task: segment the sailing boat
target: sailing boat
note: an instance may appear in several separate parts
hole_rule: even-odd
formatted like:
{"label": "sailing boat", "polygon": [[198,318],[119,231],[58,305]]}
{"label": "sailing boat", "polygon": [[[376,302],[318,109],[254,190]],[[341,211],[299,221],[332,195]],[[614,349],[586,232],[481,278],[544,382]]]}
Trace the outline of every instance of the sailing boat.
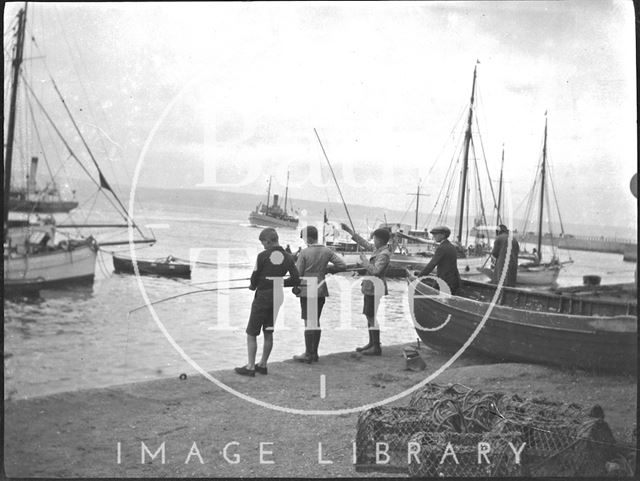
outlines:
{"label": "sailing boat", "polygon": [[261,202],[257,205],[255,211],[250,212],[249,216],[249,220],[252,226],[261,227],[277,227],[291,228],[295,229],[298,225],[299,221],[297,217],[288,214],[287,209],[288,194],[289,172],[287,172],[287,181],[286,185],[284,205],[282,206],[278,205],[279,198],[278,194],[273,194],[273,202],[270,206],[270,195],[272,178],[270,175],[268,185],[266,205]]}
{"label": "sailing boat", "polygon": [[[555,256],[549,263],[541,263],[541,247],[542,237],[541,228],[544,210],[543,209],[544,204],[545,186],[547,174],[546,163],[547,163],[546,146],[547,125],[545,120],[545,124],[542,161],[539,166],[540,176],[540,207],[539,216],[538,243],[537,248],[533,253],[521,252],[518,257],[518,260],[523,262],[518,265],[516,285],[545,286],[549,286],[555,283],[558,277],[562,265]],[[504,155],[504,147],[500,175],[497,210],[497,225],[502,223],[500,207],[501,207]],[[493,268],[482,267],[479,270],[489,277],[493,278]],[[533,197],[534,192],[530,193]]]}
{"label": "sailing boat", "polygon": [[[544,196],[548,195],[545,189],[547,180],[549,176],[547,169],[547,115],[545,111],[545,121],[543,145],[541,162],[538,168],[540,173],[540,186],[537,243],[536,258],[530,262],[525,263],[518,265],[517,284],[540,285],[551,285],[555,283],[559,277],[560,271],[564,264],[570,263],[571,261],[561,263],[555,255],[555,245],[554,248],[554,254],[551,260],[547,263],[542,262],[542,246],[544,210],[544,206],[548,199]],[[525,227],[522,232],[527,232]]]}
{"label": "sailing boat", "polygon": [[[93,235],[72,237],[64,232],[64,228],[94,228],[133,227],[142,235],[142,239],[133,239],[134,243],[154,243],[155,239],[145,237],[129,215],[125,207],[113,191],[85,140],[60,91],[52,77],[51,82],[75,130],[75,134],[81,139],[98,173],[98,180],[93,178],[51,117],[27,80],[31,77],[23,72],[23,60],[27,15],[27,5],[18,11],[12,61],[9,110],[5,151],[4,174],[4,263],[3,267],[5,292],[25,292],[51,285],[92,282],[95,274],[95,263],[100,244]],[[89,177],[104,195],[112,195],[108,199],[124,218],[127,224],[58,224],[53,214],[70,212],[79,205],[75,200],[68,201],[61,198],[53,178],[49,188],[39,192],[36,188],[37,157],[32,157],[26,190],[12,189],[14,152],[17,148],[15,140],[19,87],[25,86],[21,100],[28,108],[38,144],[35,148],[44,153],[47,148],[41,143],[31,102],[35,103],[67,152],[69,157],[78,162]],[[128,240],[101,243],[107,245],[128,244]],[[27,146],[22,152],[35,147]],[[30,34],[34,44],[35,34]],[[44,218],[39,214],[47,214]]]}
{"label": "sailing boat", "polygon": [[[475,146],[473,139],[472,129],[474,118],[474,105],[476,94],[477,64],[474,68],[471,94],[462,148],[462,157],[458,198],[455,227],[452,231],[454,235],[454,240],[458,253],[458,269],[462,276],[472,276],[481,274],[478,269],[487,262],[488,246],[485,241],[488,235],[481,232],[482,227],[487,225],[485,212],[480,185],[479,171],[474,158],[475,176],[470,178],[469,173],[470,161],[469,154],[472,147],[475,153]],[[480,213],[474,220],[471,232],[475,234],[472,245],[468,235],[468,226],[465,233],[465,219],[468,225],[468,208],[469,200],[466,195],[472,178],[476,181],[476,187],[478,198],[477,202]],[[453,174],[444,180],[443,186],[449,186],[444,195],[439,195],[436,205],[440,199],[444,200],[436,224],[447,224],[446,213],[447,204],[450,197],[450,191],[455,179]],[[453,159],[449,172],[453,172],[452,167],[457,159]],[[491,187],[491,192],[495,202],[495,197]]]}

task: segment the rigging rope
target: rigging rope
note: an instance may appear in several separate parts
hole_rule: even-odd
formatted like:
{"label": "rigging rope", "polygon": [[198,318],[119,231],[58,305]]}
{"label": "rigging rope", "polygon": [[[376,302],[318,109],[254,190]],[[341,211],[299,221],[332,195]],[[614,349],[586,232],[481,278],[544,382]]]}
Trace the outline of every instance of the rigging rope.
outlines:
{"label": "rigging rope", "polygon": [[[479,170],[477,164],[477,159],[475,155],[475,147],[473,143],[472,144],[474,152],[474,165],[476,174],[477,190],[477,195],[480,208],[480,218],[482,225],[487,226],[486,216],[483,199],[481,186],[480,181],[480,177]],[[475,227],[475,221],[474,224]]]}
{"label": "rigging rope", "polygon": [[[32,103],[30,99],[25,95],[25,97],[27,100],[28,109],[30,113],[37,139],[40,146],[41,152],[43,156],[47,169],[52,180],[55,180],[49,164],[47,154],[46,156],[44,145],[41,138],[34,113]],[[60,194],[58,197],[61,199]]]}
{"label": "rigging rope", "polygon": [[[69,109],[55,81],[46,61],[43,61],[50,80],[67,113],[70,120],[95,166],[98,171],[100,183],[96,182],[70,147],[45,110],[43,106],[33,91],[30,85],[27,85],[30,92],[47,118],[54,128],[56,132],[74,158],[81,166],[85,172],[112,205],[123,217],[128,222],[135,228],[144,239],[145,236],[128,212],[113,189],[106,180],[93,154]],[[103,190],[109,190],[122,211],[121,213],[118,208]],[[31,37],[32,42],[40,53],[40,48],[33,35]]]}
{"label": "rigging rope", "polygon": [[[87,169],[77,156],[63,136],[39,100],[35,95],[30,85],[27,84],[26,79],[23,79],[34,99],[60,139],[66,147],[72,158],[74,158],[88,176],[98,188],[99,191],[102,191],[102,186],[91,175]],[[113,202],[111,198],[105,194],[105,198],[109,201],[116,211],[117,211],[122,215],[122,212],[119,212],[118,207]],[[141,234],[144,237],[141,231],[128,215],[125,209],[126,216],[123,216],[128,222],[130,218],[131,222]],[[114,194],[114,198],[118,198]]]}
{"label": "rigging rope", "polygon": [[[494,204],[494,207],[497,211],[497,201],[496,197],[491,180],[491,176],[489,170],[486,156],[480,131],[477,117],[475,118],[478,135],[480,142],[481,151],[484,162],[486,172],[489,183],[490,190],[492,195],[492,199]],[[475,149],[474,152],[475,154]]]}
{"label": "rigging rope", "polygon": [[[80,49],[78,47],[76,42],[75,44],[76,48],[72,57],[70,54],[71,62],[86,100],[86,105],[90,115],[93,119],[97,118],[93,110],[89,101],[89,96],[79,71],[73,59],[79,59],[81,64],[86,68]],[[70,53],[72,49],[60,18],[59,12],[56,6],[54,9],[61,32]],[[108,150],[103,138],[99,135],[99,141],[106,157],[108,158]],[[117,178],[112,163],[108,163],[115,178]],[[109,127],[107,117],[102,110],[105,123]],[[127,173],[127,178],[131,178],[131,176]],[[118,193],[122,196],[122,191]]]}

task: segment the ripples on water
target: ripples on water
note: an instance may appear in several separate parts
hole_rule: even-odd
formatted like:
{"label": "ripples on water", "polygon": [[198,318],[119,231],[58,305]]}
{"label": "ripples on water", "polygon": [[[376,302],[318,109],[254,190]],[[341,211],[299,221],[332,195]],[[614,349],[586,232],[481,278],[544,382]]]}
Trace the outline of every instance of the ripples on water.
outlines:
{"label": "ripples on water", "polygon": [[[38,299],[6,300],[4,306],[5,398],[23,398],[55,392],[133,382],[194,372],[193,368],[173,349],[146,308],[128,315],[129,311],[145,303],[137,279],[133,276],[113,273],[111,255],[101,252],[93,286],[42,291]],[[245,328],[253,295],[248,289],[211,292],[199,292],[154,306],[159,319],[167,331],[192,359],[206,370],[229,368],[246,362]],[[145,214],[147,223],[167,223],[171,228],[155,231],[159,245],[136,252],[140,258],[162,257],[170,254],[187,259],[192,247],[203,248],[201,261],[218,262],[216,248],[231,247],[238,249],[229,253],[229,266],[226,271],[210,266],[196,268],[190,282],[195,283],[224,278],[249,278],[260,245],[257,240],[259,230],[243,224],[243,212],[219,211],[214,219],[197,212],[189,217],[173,213],[163,216],[161,212]],[[344,275],[328,277],[330,295],[320,319],[324,330],[319,354],[351,350],[366,341],[367,336],[358,281]],[[572,252],[573,263],[563,270],[558,283],[565,285],[580,284],[584,274],[600,275],[605,283],[631,282],[636,264],[624,263],[621,255]],[[382,342],[388,345],[416,340],[408,311],[405,281],[389,280],[390,295],[383,299]],[[271,361],[284,360],[304,350],[302,322],[299,318],[299,302],[287,288],[285,301],[277,321]],[[186,292],[198,290],[187,281],[143,276],[141,283],[151,301]],[[294,252],[301,243],[296,230],[281,230],[281,245],[290,244]],[[248,285],[247,281],[196,286],[201,289]],[[352,292],[340,296],[350,284]]]}

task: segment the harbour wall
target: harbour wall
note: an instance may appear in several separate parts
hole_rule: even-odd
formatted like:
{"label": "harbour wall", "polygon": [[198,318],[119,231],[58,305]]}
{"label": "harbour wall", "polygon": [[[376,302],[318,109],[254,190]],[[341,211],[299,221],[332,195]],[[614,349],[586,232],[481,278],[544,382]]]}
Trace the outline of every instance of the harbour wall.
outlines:
{"label": "harbour wall", "polygon": [[[563,249],[623,254],[625,260],[636,260],[637,256],[637,242],[630,239],[623,239],[609,238],[594,236],[565,236],[561,237],[542,237],[542,245],[555,245],[559,248]],[[526,235],[528,236],[519,236],[518,240],[522,242],[537,243],[537,236]]]}

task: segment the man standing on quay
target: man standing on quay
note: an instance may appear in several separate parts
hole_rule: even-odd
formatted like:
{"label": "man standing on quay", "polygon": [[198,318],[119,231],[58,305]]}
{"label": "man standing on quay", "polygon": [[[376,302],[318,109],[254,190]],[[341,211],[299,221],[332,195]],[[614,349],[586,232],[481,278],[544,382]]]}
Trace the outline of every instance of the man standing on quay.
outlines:
{"label": "man standing on quay", "polygon": [[326,298],[329,294],[326,284],[325,275],[328,271],[328,262],[333,264],[332,272],[344,271],[347,266],[343,259],[335,252],[326,246],[318,244],[318,232],[316,227],[309,226],[301,230],[300,236],[306,242],[307,247],[301,251],[297,259],[296,264],[302,283],[297,294],[300,298],[301,316],[305,323],[305,352],[300,355],[296,355],[292,358],[297,361],[309,363],[318,361],[318,347],[321,335],[319,320]]}
{"label": "man standing on quay", "polygon": [[[506,263],[507,250],[509,245],[509,231],[507,227],[501,224],[496,231],[496,238],[491,255],[496,260],[491,282],[494,284],[498,284]],[[518,264],[519,244],[514,237],[511,243],[511,251],[509,260],[507,266],[507,270],[503,286],[512,287],[516,286]]]}

